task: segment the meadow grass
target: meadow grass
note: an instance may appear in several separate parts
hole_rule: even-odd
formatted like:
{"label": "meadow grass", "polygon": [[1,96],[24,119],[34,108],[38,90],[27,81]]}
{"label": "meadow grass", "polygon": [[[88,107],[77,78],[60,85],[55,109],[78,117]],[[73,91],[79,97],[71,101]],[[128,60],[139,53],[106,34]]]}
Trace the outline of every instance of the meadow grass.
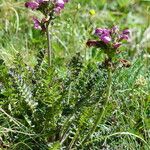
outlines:
{"label": "meadow grass", "polygon": [[[47,47],[45,34],[39,31],[34,29],[31,17],[35,15],[42,17],[39,13],[30,11],[24,7],[25,0],[0,0],[0,97],[0,149],[33,150],[55,150],[60,149],[73,150],[100,150],[150,150],[150,66],[150,47],[149,42],[150,38],[149,34],[150,28],[149,24],[150,12],[149,8],[150,2],[142,0],[81,0],[73,0],[68,3],[62,13],[55,20],[51,29],[52,55],[52,68],[47,67],[47,53],[44,53]],[[88,39],[93,39],[92,33],[96,27],[108,28],[112,27],[117,24],[121,29],[128,28],[131,30],[131,38],[129,43],[125,44],[123,51],[119,56],[130,61],[132,65],[128,68],[124,68],[122,65],[118,65],[116,70],[112,73],[112,83],[111,94],[103,116],[91,135],[87,136],[91,131],[97,117],[104,105],[106,95],[105,90],[107,86],[107,76],[105,68],[102,67],[103,55],[94,48],[89,48],[85,45]],[[90,13],[91,9],[95,11],[95,15]]]}

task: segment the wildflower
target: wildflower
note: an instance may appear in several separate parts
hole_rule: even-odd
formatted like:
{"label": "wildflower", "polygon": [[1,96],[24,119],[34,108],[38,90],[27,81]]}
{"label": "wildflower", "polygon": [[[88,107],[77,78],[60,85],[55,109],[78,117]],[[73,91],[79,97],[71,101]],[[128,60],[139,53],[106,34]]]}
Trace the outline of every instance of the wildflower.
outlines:
{"label": "wildflower", "polygon": [[61,9],[65,8],[64,7],[65,2],[62,0],[57,0],[55,4],[56,6],[55,5],[56,9],[58,7]]}
{"label": "wildflower", "polygon": [[[129,35],[130,33],[129,29],[126,29],[121,32],[119,30],[118,26],[114,26],[113,28],[109,29],[103,28],[99,28],[95,29],[95,33],[94,34],[100,39],[98,40],[97,41],[97,42],[100,41],[104,42],[102,43],[108,45],[112,48],[110,49],[117,49],[122,45],[122,41],[124,40],[128,40],[129,39]],[[93,44],[89,44],[90,46],[93,45],[91,46],[96,46],[97,48],[97,44],[95,44],[91,43]],[[95,43],[96,43],[96,42],[95,40]]]}
{"label": "wildflower", "polygon": [[[35,0],[33,1],[27,2],[25,3],[25,7],[29,8],[33,10],[38,10],[42,12],[45,16],[45,17],[49,18],[49,17],[46,16],[53,16],[56,14],[54,13],[59,14],[62,9],[64,9],[65,4],[69,2],[69,0],[49,0],[51,1],[47,0]],[[45,31],[47,20],[46,22],[44,21],[42,21],[46,18],[42,19],[41,23],[38,19],[34,18],[33,17],[34,27],[35,29],[39,29],[40,30]],[[55,17],[50,17],[50,18],[48,22],[50,22],[50,20],[54,18]],[[52,5],[52,6],[50,9],[49,4],[50,2]]]}
{"label": "wildflower", "polygon": [[105,34],[104,34],[99,38],[106,44],[107,44],[111,41],[111,37],[109,35]]}
{"label": "wildflower", "polygon": [[121,34],[119,40],[120,41],[124,40],[128,40],[129,38],[129,36],[124,34]]}
{"label": "wildflower", "polygon": [[130,34],[130,30],[129,29],[125,29],[125,31],[124,29],[122,33],[126,35],[129,35]]}
{"label": "wildflower", "polygon": [[93,9],[92,8],[89,12],[91,16],[92,14],[92,16],[96,14],[95,10]]}
{"label": "wildflower", "polygon": [[97,28],[95,31],[95,35],[100,36],[105,34],[106,35],[110,35],[110,30],[108,29]]}
{"label": "wildflower", "polygon": [[30,8],[33,10],[35,10],[39,7],[39,3],[35,2],[26,2],[25,5],[25,7]]}
{"label": "wildflower", "polygon": [[41,25],[40,21],[36,18],[33,18],[34,26],[35,29],[37,29],[41,30]]}
{"label": "wildflower", "polygon": [[25,5],[25,7],[30,8],[33,10],[35,10],[39,9],[42,5],[44,3],[48,2],[48,0],[37,0],[30,2],[26,2]]}
{"label": "wildflower", "polygon": [[[40,6],[44,3],[45,3],[49,2],[49,0],[37,0],[30,2],[26,2],[25,5],[25,7],[30,8],[33,10],[35,10],[39,8],[40,8]],[[53,10],[58,9],[64,9],[64,7],[65,3],[69,2],[69,0],[53,0],[52,2],[51,0],[50,3],[54,4],[54,8],[52,8]]]}
{"label": "wildflower", "polygon": [[55,1],[55,5],[54,12],[58,14],[59,14],[62,9],[64,9],[65,3],[68,3],[70,1],[68,0],[57,0]]}
{"label": "wildflower", "polygon": [[128,40],[129,38],[130,33],[129,29],[125,29],[125,31],[124,29],[120,35],[120,40],[119,38],[120,42],[122,40]]}
{"label": "wildflower", "polygon": [[103,42],[107,44],[108,43],[111,41],[110,30],[106,29],[97,28],[95,31],[95,35],[97,35]]}
{"label": "wildflower", "polygon": [[39,30],[46,31],[46,25],[45,25],[47,22],[46,18],[43,18],[40,22],[38,19],[34,17],[33,18],[34,28]]}

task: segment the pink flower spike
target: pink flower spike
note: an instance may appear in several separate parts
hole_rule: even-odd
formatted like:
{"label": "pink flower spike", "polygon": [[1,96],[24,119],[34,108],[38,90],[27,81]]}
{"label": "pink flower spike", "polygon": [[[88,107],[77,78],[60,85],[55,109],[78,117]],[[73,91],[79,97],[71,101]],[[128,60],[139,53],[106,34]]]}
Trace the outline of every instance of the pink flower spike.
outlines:
{"label": "pink flower spike", "polygon": [[25,7],[30,8],[33,10],[34,10],[38,9],[39,5],[37,2],[26,2],[25,5]]}

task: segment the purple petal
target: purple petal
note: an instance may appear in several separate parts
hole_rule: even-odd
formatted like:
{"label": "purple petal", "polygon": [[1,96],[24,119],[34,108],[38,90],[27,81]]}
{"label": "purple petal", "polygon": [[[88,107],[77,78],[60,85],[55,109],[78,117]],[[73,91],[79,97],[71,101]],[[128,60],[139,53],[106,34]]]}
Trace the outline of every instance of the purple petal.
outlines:
{"label": "purple petal", "polygon": [[64,8],[64,4],[66,3],[62,0],[56,0],[55,5],[56,3],[56,8],[59,7],[62,9]]}
{"label": "purple petal", "polygon": [[125,29],[125,31],[124,29],[122,33],[128,35],[130,34],[130,30],[129,29]]}
{"label": "purple petal", "polygon": [[25,5],[25,7],[30,8],[33,10],[36,10],[39,6],[40,5],[36,2],[26,2]]}
{"label": "purple petal", "polygon": [[107,44],[111,41],[111,37],[106,34],[107,35],[104,34],[102,35],[101,35],[100,39],[106,44]]}
{"label": "purple petal", "polygon": [[34,26],[35,29],[41,30],[41,25],[40,21],[36,18],[33,18]]}
{"label": "purple petal", "polygon": [[125,34],[121,34],[119,38],[119,41],[126,40],[130,39],[129,38],[129,36]]}
{"label": "purple petal", "polygon": [[102,34],[103,34],[103,29],[99,28],[98,27],[95,31],[95,34],[99,36]]}
{"label": "purple petal", "polygon": [[59,14],[62,9],[63,8],[57,7],[55,9],[54,7],[54,12],[57,14]]}
{"label": "purple petal", "polygon": [[95,33],[97,36],[101,36],[102,34],[109,35],[110,35],[110,30],[108,29],[97,28],[95,31]]}

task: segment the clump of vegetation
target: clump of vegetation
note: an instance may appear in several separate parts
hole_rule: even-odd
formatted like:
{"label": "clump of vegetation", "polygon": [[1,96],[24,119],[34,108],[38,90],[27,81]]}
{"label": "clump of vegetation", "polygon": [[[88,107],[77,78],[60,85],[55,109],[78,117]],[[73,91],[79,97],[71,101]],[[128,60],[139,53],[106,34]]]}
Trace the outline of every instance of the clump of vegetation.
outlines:
{"label": "clump of vegetation", "polygon": [[[96,0],[91,1],[85,0],[81,1],[55,0],[43,0],[25,1],[9,0],[8,2],[2,1],[0,12],[4,15],[0,19],[1,23],[0,40],[0,141],[0,149],[33,150],[58,150],[63,149],[67,150],[78,149],[85,150],[89,149],[94,150],[104,149],[115,150],[119,149],[140,150],[150,150],[150,101],[149,54],[148,36],[149,26],[148,22],[149,16],[149,2],[122,0],[116,1]],[[66,9],[62,11],[67,1]],[[31,19],[34,23],[34,29],[32,26]],[[32,9],[24,9],[26,7]],[[11,14],[9,17],[7,13]]]}

